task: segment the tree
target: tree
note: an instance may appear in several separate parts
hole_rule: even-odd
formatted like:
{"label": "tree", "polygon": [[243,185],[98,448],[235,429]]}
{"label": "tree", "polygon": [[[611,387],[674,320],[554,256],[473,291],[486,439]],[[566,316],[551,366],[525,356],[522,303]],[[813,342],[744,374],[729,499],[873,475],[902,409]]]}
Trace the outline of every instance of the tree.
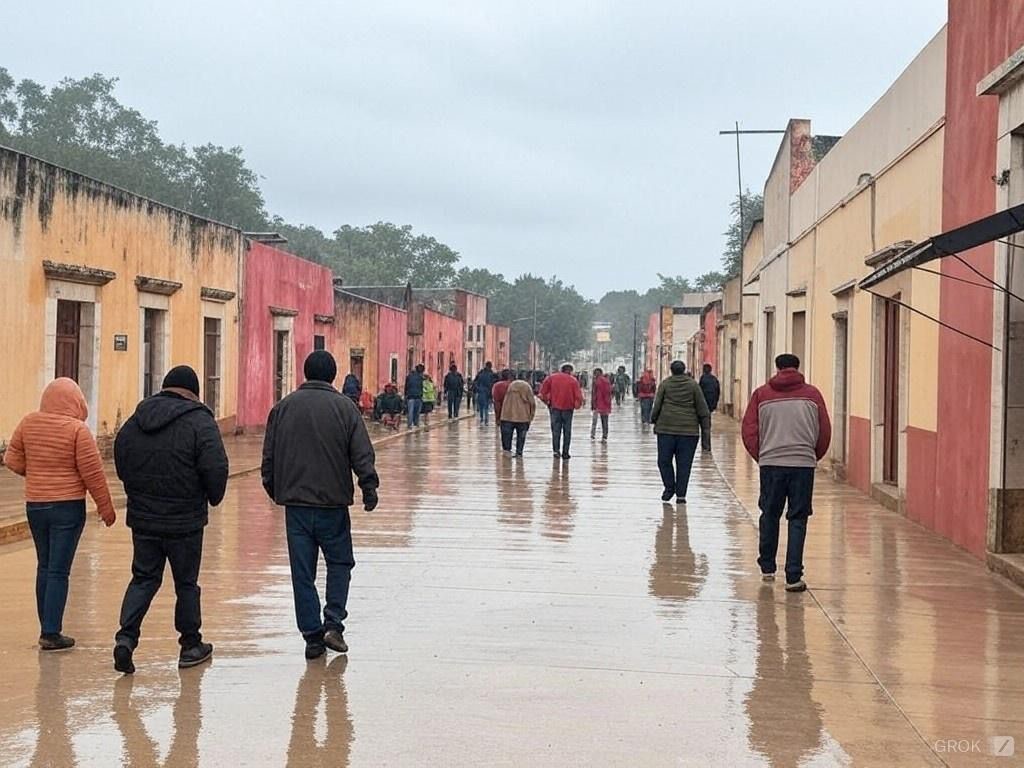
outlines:
{"label": "tree", "polygon": [[[730,206],[730,227],[723,233],[726,238],[726,246],[722,256],[722,268],[726,281],[740,274],[742,270],[742,248],[755,222],[763,217],[763,196],[759,194],[751,194],[748,188],[741,198],[733,201]],[[743,204],[743,233],[740,232],[740,200]]]}
{"label": "tree", "polygon": [[454,281],[455,286],[488,297],[493,297],[508,289],[509,285],[504,276],[499,273],[493,273],[486,269],[462,267],[458,272]]}
{"label": "tree", "polygon": [[725,283],[728,279],[723,273],[716,271],[709,271],[697,277],[694,281],[693,286],[695,291],[702,292],[714,292],[721,291]]}
{"label": "tree", "polygon": [[389,222],[378,222],[363,228],[344,225],[334,232],[334,257],[329,264],[349,285],[398,285],[410,283],[415,287],[450,287],[455,279],[459,254],[433,237],[414,233],[410,225],[398,226]]}

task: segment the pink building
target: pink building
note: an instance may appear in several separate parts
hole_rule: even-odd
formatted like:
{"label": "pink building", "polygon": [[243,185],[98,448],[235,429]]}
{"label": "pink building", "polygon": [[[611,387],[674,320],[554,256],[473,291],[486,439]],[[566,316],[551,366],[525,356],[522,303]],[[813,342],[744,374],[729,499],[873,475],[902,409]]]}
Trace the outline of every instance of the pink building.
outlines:
{"label": "pink building", "polygon": [[241,295],[240,367],[238,398],[238,424],[240,428],[262,426],[272,406],[303,382],[302,368],[305,358],[314,349],[333,349],[335,330],[333,283],[330,270],[255,240],[248,240],[243,258],[243,279]]}
{"label": "pink building", "polygon": [[485,329],[484,362],[491,361],[496,371],[509,367],[510,359],[510,331],[508,327],[487,323]]}
{"label": "pink building", "polygon": [[703,311],[701,321],[702,328],[700,360],[696,361],[699,365],[694,369],[699,375],[703,364],[710,364],[715,374],[719,374],[721,363],[719,358],[720,352],[718,342],[718,327],[722,320],[722,303],[720,299],[708,304]]}
{"label": "pink building", "polygon": [[463,347],[463,323],[455,317],[427,307],[422,307],[422,333],[418,338],[417,361],[425,365],[427,371],[433,378],[436,384],[440,385],[451,363],[459,364]]}

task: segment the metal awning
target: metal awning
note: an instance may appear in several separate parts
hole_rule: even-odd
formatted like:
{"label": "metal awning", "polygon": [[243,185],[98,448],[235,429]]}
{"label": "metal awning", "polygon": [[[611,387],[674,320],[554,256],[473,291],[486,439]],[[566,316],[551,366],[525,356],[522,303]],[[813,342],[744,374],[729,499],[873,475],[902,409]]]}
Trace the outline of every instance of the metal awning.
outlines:
{"label": "metal awning", "polygon": [[858,283],[860,289],[869,288],[895,274],[939,258],[964,252],[978,246],[1010,236],[1024,230],[1024,203],[1002,211],[933,237],[907,249],[898,256],[872,272]]}

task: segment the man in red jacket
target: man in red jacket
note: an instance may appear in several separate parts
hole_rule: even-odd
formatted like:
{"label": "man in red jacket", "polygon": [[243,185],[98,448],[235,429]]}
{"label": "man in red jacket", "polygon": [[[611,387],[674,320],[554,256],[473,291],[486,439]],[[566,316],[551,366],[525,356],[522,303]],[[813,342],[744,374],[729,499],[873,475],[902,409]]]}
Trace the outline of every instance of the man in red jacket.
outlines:
{"label": "man in red jacket", "polygon": [[572,364],[564,364],[559,372],[545,378],[540,391],[540,399],[548,405],[550,414],[552,441],[554,456],[566,460],[570,459],[570,449],[574,411],[580,409],[583,404],[583,395],[579,383],[572,374],[574,370]]}
{"label": "man in red jacket", "polygon": [[604,375],[601,367],[593,370],[593,384],[591,396],[592,421],[591,426],[591,440],[596,439],[596,431],[599,420],[602,427],[602,442],[607,442],[609,429],[609,419],[612,409],[612,403],[613,389],[612,385]]}
{"label": "man in red jacket", "polygon": [[742,433],[745,448],[760,467],[759,564],[764,582],[774,581],[781,516],[788,503],[788,540],[785,571],[787,592],[801,592],[806,590],[803,574],[803,552],[808,519],[812,512],[812,501],[815,467],[828,451],[831,438],[831,424],[825,403],[819,389],[807,383],[799,371],[800,359],[790,353],[776,357],[777,375],[753,393],[743,420]]}

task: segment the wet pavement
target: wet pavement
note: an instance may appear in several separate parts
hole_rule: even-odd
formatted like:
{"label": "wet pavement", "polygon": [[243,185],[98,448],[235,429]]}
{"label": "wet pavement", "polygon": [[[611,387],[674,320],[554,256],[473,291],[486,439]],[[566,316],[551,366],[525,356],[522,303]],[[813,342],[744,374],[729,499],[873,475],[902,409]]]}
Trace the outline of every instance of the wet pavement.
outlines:
{"label": "wet pavement", "polygon": [[28,541],[0,548],[4,600],[0,604],[0,763],[5,766],[315,766],[442,765],[587,766],[1012,765],[1019,759],[992,756],[992,737],[1015,736],[1024,755],[1024,594],[988,573],[978,561],[853,491],[820,475],[806,558],[811,591],[797,596],[759,582],[756,565],[756,469],[741,453],[735,428],[720,418],[713,459],[698,455],[687,508],[661,504],[653,436],[642,432],[631,403],[613,415],[611,443],[592,443],[580,418],[571,462],[553,461],[542,412],[520,463],[501,456],[493,426],[485,431],[471,421],[403,437],[378,449],[382,506],[374,513],[354,512],[356,555],[348,628],[349,656],[306,663],[294,624],[282,514],[266,500],[255,475],[235,479],[207,531],[202,577],[205,635],[218,649],[210,667],[177,671],[170,576],[146,620],[134,678],[121,678],[111,670],[110,651],[120,600],[129,576],[130,537],[123,525],[109,531],[90,521],[75,563],[66,628],[80,643],[72,653],[43,657],[35,649],[34,554]]}

